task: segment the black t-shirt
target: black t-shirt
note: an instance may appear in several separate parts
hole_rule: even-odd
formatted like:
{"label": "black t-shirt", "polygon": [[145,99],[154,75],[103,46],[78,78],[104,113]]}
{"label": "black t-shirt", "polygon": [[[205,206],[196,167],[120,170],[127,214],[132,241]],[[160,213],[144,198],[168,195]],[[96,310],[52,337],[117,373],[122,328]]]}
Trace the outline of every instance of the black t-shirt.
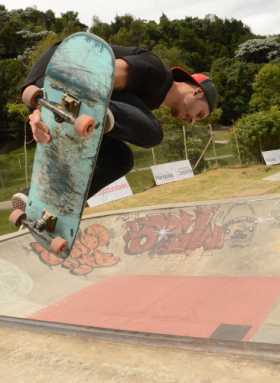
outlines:
{"label": "black t-shirt", "polygon": [[[129,65],[128,74],[128,81],[125,90],[138,96],[150,110],[158,108],[162,103],[173,82],[172,71],[165,67],[159,58],[151,52],[144,48],[126,47],[111,45],[116,58],[120,58],[126,61]],[[59,42],[47,50],[33,66],[22,87],[22,92],[27,85],[34,84],[42,88],[43,84],[44,75],[47,65],[60,42]],[[114,91],[112,95],[112,101],[116,97],[122,91]]]}

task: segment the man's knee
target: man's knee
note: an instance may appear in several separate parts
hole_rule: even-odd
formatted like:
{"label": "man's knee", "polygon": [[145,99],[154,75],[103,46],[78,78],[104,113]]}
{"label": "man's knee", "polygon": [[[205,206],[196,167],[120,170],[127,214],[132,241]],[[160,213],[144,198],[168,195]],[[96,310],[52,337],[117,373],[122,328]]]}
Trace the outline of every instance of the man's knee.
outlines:
{"label": "man's knee", "polygon": [[147,132],[146,136],[143,141],[143,143],[141,146],[145,148],[151,148],[158,145],[162,142],[163,138],[163,132],[159,122],[156,120],[154,120],[150,127],[149,131]]}
{"label": "man's knee", "polygon": [[89,191],[89,196],[96,194],[100,190],[111,183],[124,176],[132,170],[134,165],[133,154],[129,147],[124,143],[120,141],[114,139],[108,136],[104,136],[103,140],[98,157],[94,175]]}
{"label": "man's knee", "polygon": [[153,115],[139,98],[133,95],[126,95],[130,103],[122,101],[111,101],[110,108],[115,118],[115,126],[109,134],[113,138],[132,143],[133,144],[145,148],[150,148],[159,144],[163,138],[163,133],[160,124]]}
{"label": "man's knee", "polygon": [[133,154],[131,150],[127,144],[110,136],[111,135],[104,135],[102,143],[99,156],[98,163],[101,168],[105,168],[111,172],[116,172],[121,171],[122,173],[126,173],[132,169],[134,165],[134,161]]}

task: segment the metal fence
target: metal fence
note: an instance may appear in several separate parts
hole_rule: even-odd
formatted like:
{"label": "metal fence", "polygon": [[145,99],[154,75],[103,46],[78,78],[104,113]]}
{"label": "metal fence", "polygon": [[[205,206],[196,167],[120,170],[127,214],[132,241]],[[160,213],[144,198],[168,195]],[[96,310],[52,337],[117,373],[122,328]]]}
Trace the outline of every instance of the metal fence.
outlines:
{"label": "metal fence", "polygon": [[[28,186],[32,172],[32,162],[33,154],[20,153],[13,158],[12,164],[6,163],[4,165],[0,163],[0,191],[1,195],[0,199],[3,199],[2,194],[6,195],[26,186]],[[213,165],[219,167],[232,161],[236,164],[242,164],[237,139],[235,140],[236,144],[236,148],[235,153],[230,153],[230,148],[228,153],[220,155],[219,150],[222,146],[230,145],[228,141],[217,141],[211,125],[209,125],[209,139],[195,165],[194,166],[194,170],[203,159],[207,163],[209,168]],[[167,151],[164,141],[162,144],[155,148],[151,149],[141,149],[137,148],[134,153],[136,158],[134,171],[143,171],[148,169],[153,165],[163,163],[163,154],[165,155]],[[181,143],[181,149],[179,154],[175,152],[170,152],[170,148],[168,148],[168,156],[165,157],[170,159],[165,162],[188,159],[188,150],[186,138],[186,131],[183,125],[181,132],[178,130],[178,139]],[[7,189],[7,193],[3,192]]]}

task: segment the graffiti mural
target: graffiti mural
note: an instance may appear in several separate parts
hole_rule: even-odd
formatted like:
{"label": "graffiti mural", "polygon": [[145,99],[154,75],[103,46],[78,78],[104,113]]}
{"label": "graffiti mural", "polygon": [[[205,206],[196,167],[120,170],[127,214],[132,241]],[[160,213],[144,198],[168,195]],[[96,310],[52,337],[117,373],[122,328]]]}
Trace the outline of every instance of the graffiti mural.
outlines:
{"label": "graffiti mural", "polygon": [[125,223],[126,228],[126,232],[123,237],[125,244],[125,253],[129,255],[140,255],[147,252],[151,255],[162,255],[184,253],[190,252],[202,247],[206,250],[221,249],[224,244],[224,231],[223,226],[213,223],[213,219],[219,207],[202,207],[195,207],[192,212],[181,209],[178,213],[168,213],[148,214]]}
{"label": "graffiti mural", "polygon": [[241,203],[232,205],[228,210],[225,215],[223,224],[225,235],[225,239],[230,247],[245,247],[251,244],[256,231],[258,221],[257,216],[252,206],[246,203]]}
{"label": "graffiti mural", "polygon": [[[118,232],[117,242],[120,256],[125,255],[146,255],[155,256],[180,254],[189,255],[199,249],[199,255],[204,252],[222,249],[226,246],[231,247],[247,247],[251,245],[255,235],[258,223],[257,215],[252,206],[246,203],[235,203],[222,208],[218,205],[197,206],[190,208],[182,208],[175,211],[157,212],[152,213],[120,216],[115,222],[115,228]],[[113,237],[104,225],[93,223],[78,235],[70,257],[64,260],[49,252],[36,242],[31,243],[32,248],[43,262],[51,267],[60,266],[66,268],[74,275],[87,275],[97,268],[115,265],[120,262],[120,258],[107,250]],[[122,221],[123,226],[117,222]]]}
{"label": "graffiti mural", "polygon": [[270,213],[272,218],[274,219],[277,224],[279,224],[280,222],[280,201],[277,201],[272,208],[271,213]]}
{"label": "graffiti mural", "polygon": [[69,270],[74,275],[86,275],[92,272],[96,268],[112,266],[119,262],[120,258],[110,253],[101,250],[102,247],[109,245],[110,239],[109,231],[103,226],[99,224],[93,224],[78,234],[78,236],[70,256],[64,260],[58,257],[54,254],[44,249],[39,243],[35,242],[31,243],[32,250],[36,252],[42,262],[51,267],[57,266],[61,266]]}

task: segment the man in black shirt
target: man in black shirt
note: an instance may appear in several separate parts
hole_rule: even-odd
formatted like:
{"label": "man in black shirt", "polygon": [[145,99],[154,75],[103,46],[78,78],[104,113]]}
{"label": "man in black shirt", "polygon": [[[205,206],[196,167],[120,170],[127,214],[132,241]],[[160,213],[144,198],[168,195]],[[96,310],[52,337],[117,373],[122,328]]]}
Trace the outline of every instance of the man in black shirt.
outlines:
{"label": "man in black shirt", "polygon": [[[125,141],[141,147],[150,148],[160,143],[163,137],[163,133],[159,123],[152,114],[152,110],[159,108],[162,104],[169,107],[173,116],[189,123],[193,123],[206,117],[214,110],[218,101],[218,94],[212,81],[202,73],[190,74],[179,67],[171,69],[166,68],[159,58],[151,52],[143,48],[112,46],[115,57],[115,74],[114,89],[109,107],[111,111],[107,131],[103,138],[91,187],[89,191],[89,197],[105,186],[128,173],[133,167],[133,155]],[[46,51],[34,65],[23,86],[22,91],[29,85],[33,84],[42,87],[46,68],[59,43],[57,43]],[[30,123],[35,141],[40,136],[47,142],[49,138],[47,128],[40,122],[40,113],[37,108],[30,116]]]}

